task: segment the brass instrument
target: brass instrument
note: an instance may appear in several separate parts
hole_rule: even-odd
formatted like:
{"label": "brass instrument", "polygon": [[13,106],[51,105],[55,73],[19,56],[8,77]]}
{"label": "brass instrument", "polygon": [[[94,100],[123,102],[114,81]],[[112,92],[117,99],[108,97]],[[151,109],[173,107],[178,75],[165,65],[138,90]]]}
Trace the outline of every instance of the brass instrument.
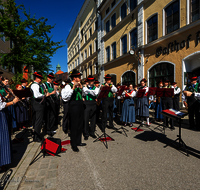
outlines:
{"label": "brass instrument", "polygon": [[34,81],[31,79],[30,82],[26,87],[27,88],[29,88]]}

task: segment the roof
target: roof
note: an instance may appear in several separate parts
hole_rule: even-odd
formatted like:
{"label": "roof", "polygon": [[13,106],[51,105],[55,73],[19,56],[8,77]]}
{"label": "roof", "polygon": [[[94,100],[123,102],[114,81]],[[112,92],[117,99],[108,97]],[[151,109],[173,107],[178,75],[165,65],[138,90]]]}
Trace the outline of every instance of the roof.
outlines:
{"label": "roof", "polygon": [[59,71],[54,74],[63,74],[64,72],[60,70]]}
{"label": "roof", "polygon": [[58,64],[56,67],[61,67],[59,63]]}

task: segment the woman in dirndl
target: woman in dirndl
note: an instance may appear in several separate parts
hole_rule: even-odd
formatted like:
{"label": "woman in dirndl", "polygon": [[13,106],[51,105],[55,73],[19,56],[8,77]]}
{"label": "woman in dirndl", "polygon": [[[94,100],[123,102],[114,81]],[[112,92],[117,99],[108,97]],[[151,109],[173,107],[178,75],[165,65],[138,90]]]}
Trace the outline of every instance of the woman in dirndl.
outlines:
{"label": "woman in dirndl", "polygon": [[129,86],[129,90],[125,90],[122,94],[123,98],[124,96],[124,101],[122,109],[122,114],[120,120],[125,123],[124,124],[126,127],[127,123],[130,123],[130,127],[132,127],[132,123],[135,122],[135,109],[133,97],[137,96],[136,95],[136,91],[133,89],[133,85],[131,83]]}
{"label": "woman in dirndl", "polygon": [[148,91],[148,87],[146,86],[146,82],[147,82],[145,78],[143,78],[140,82],[141,88],[140,86],[138,90],[143,89],[145,90],[145,93],[143,97],[138,97],[137,102],[137,104],[136,115],[140,117],[142,124],[144,124],[144,119],[148,120],[147,121],[147,125],[149,126],[150,125],[149,120],[149,104]]}
{"label": "woman in dirndl", "polygon": [[[156,120],[160,121],[161,122],[162,122],[164,117],[163,116],[163,115],[159,113],[162,112],[162,98],[160,97],[156,97],[156,103],[155,112],[155,116]],[[158,88],[162,88],[163,87],[163,83],[161,80],[158,85]]]}
{"label": "woman in dirndl", "polygon": [[11,102],[7,102],[9,103],[4,102],[4,99],[2,95],[0,93],[0,172],[4,171],[6,170],[5,165],[10,164],[11,162],[11,150],[9,134],[8,125],[6,118],[5,112],[5,108],[9,106],[13,105],[18,102],[18,98],[16,98]]}

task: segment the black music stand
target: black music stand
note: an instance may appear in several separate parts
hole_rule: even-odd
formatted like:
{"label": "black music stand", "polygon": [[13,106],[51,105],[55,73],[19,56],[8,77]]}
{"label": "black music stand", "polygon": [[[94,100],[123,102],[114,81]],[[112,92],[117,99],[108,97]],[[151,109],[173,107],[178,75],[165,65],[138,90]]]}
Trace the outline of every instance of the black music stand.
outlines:
{"label": "black music stand", "polygon": [[[184,142],[181,136],[181,125],[182,119],[189,113],[185,113],[179,112],[175,110],[171,109],[166,109],[168,110],[164,110],[160,113],[164,116],[169,117],[174,120],[178,121],[179,125],[179,134],[177,136],[178,138],[173,141],[169,144],[164,146],[165,148],[170,145],[173,144],[178,141],[178,149],[179,149],[183,148],[186,152],[188,157],[187,145]],[[175,114],[178,113],[180,114]]]}
{"label": "black music stand", "polygon": [[[102,133],[103,134],[99,135],[96,133],[97,134],[97,138],[92,142],[96,142],[99,141],[103,142],[103,143],[108,150],[108,147],[107,138],[110,138],[113,142],[114,140],[114,139],[108,135],[105,131],[105,128],[102,129]],[[100,92],[97,98],[98,99],[106,98],[111,89],[111,87],[105,86],[103,87],[102,87]]]}

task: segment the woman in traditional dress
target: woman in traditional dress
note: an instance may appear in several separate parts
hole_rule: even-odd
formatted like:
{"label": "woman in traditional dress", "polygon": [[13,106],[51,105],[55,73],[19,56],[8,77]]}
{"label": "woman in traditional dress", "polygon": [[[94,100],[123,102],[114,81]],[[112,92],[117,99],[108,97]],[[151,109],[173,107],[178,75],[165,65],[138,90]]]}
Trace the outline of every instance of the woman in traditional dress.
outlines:
{"label": "woman in traditional dress", "polygon": [[18,102],[18,98],[16,98],[11,102],[7,102],[9,103],[4,102],[4,99],[2,95],[0,93],[0,172],[6,170],[5,165],[10,164],[11,162],[11,153],[10,140],[9,135],[8,124],[6,119],[5,110],[6,107],[13,105]]}
{"label": "woman in traditional dress", "polygon": [[135,109],[133,97],[137,96],[136,95],[136,91],[133,89],[133,85],[131,83],[129,86],[129,90],[125,90],[122,94],[123,97],[124,95],[124,101],[122,109],[122,114],[120,120],[126,124],[124,124],[126,127],[127,123],[130,123],[130,127],[132,127],[132,123],[135,122]]}
{"label": "woman in traditional dress", "polygon": [[148,93],[147,93],[149,89],[148,88],[146,85],[146,81],[147,82],[145,78],[143,78],[140,82],[141,88],[140,86],[138,90],[142,89],[145,90],[145,93],[143,97],[139,97],[137,100],[137,107],[136,112],[137,116],[139,116],[142,122],[143,125],[144,123],[144,119],[148,120],[147,121],[147,125],[150,125],[149,120],[149,102]]}
{"label": "woman in traditional dress", "polygon": [[[160,121],[161,122],[162,122],[164,117],[163,116],[163,115],[159,113],[162,112],[162,98],[160,97],[156,97],[156,103],[155,112],[155,116],[156,120]],[[158,85],[158,88],[162,88],[163,87],[163,83],[161,80]]]}

